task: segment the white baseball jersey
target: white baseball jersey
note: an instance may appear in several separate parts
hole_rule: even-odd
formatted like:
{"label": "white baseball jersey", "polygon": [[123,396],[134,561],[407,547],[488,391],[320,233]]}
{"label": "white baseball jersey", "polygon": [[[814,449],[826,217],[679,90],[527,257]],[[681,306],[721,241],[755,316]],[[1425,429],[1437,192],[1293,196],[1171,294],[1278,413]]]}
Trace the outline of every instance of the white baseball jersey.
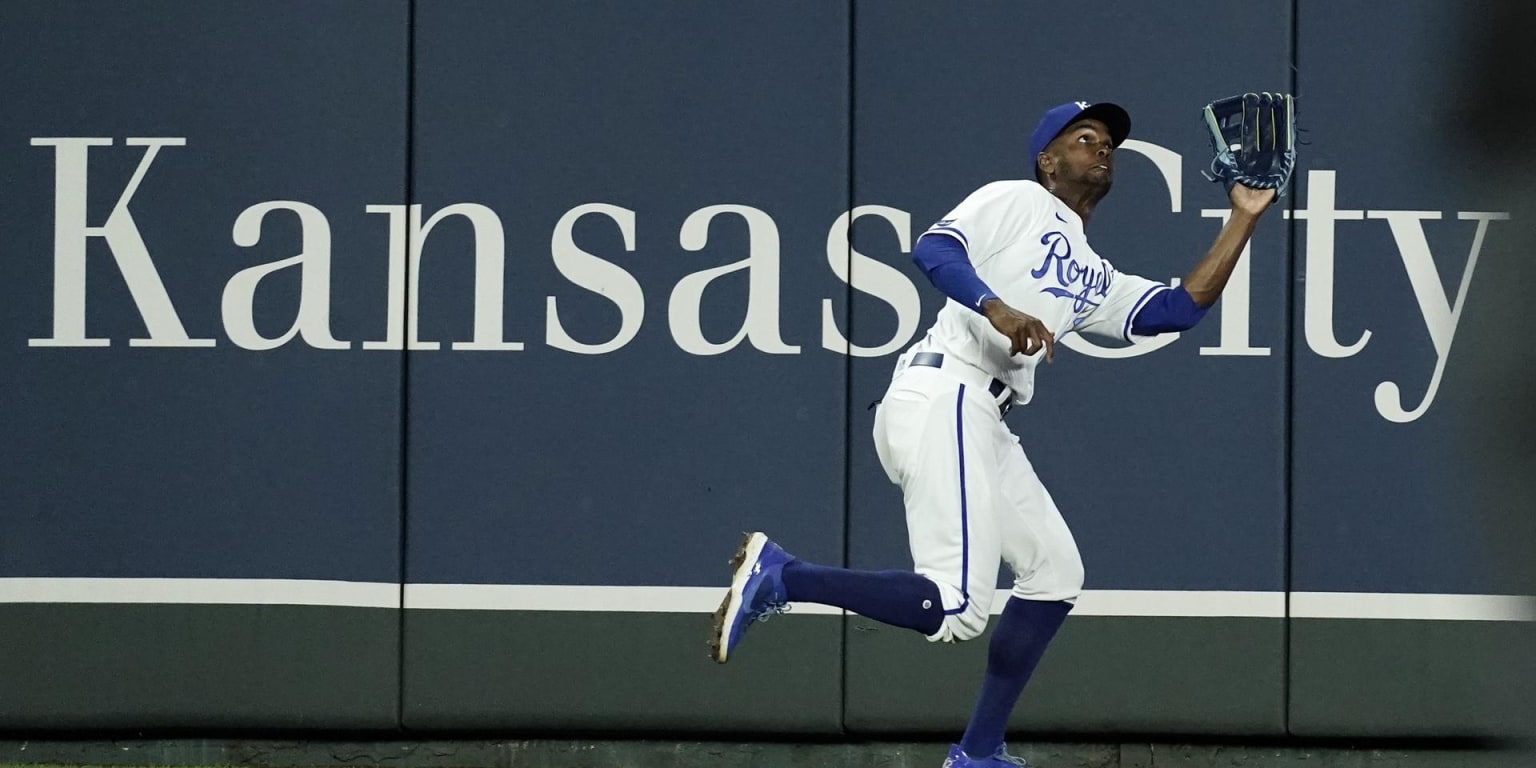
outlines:
{"label": "white baseball jersey", "polygon": [[[1009,355],[1010,343],[979,313],[952,300],[944,305],[930,331],[900,358],[876,416],[873,435],[880,462],[890,480],[902,488],[914,569],[938,585],[946,619],[932,641],[960,641],[980,636],[988,623],[1000,562],[1007,562],[1016,576],[1008,599],[1071,602],[1081,594],[1084,566],[1071,530],[1001,415],[999,399],[1009,397],[991,386],[992,377],[1011,387],[1014,402],[1024,404],[1032,398],[1034,371],[1041,356]],[[1129,326],[1136,312],[1165,285],[1119,272],[1090,248],[1077,214],[1033,180],[993,182],[976,191],[921,236],[950,236],[964,245],[979,277],[1006,303],[1041,320],[1059,339],[1071,332],[1087,332],[1134,342]],[[914,362],[919,351],[941,353],[939,368]]]}
{"label": "white baseball jersey", "polygon": [[[1170,286],[1121,272],[1089,246],[1079,215],[1034,180],[996,181],[979,188],[921,236],[949,236],[963,244],[979,277],[1007,304],[1042,321],[1058,340],[1069,332],[1085,332],[1132,342],[1147,338],[1131,334],[1131,320],[1152,296]],[[1013,390],[1016,404],[1027,403],[1032,397],[1035,368],[1043,355],[1010,355],[1010,342],[976,311],[951,300],[939,311],[936,322],[914,348],[955,356],[999,378]]]}

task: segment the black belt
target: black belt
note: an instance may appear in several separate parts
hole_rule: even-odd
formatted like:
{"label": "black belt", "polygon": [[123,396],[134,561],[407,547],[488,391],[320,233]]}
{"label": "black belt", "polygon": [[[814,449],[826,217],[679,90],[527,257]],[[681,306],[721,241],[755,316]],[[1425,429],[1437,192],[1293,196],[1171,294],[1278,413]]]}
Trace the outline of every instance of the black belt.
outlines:
{"label": "black belt", "polygon": [[[913,355],[909,363],[912,366],[920,366],[938,368],[942,368],[944,357],[943,353],[929,352],[920,352]],[[993,378],[989,387],[989,394],[995,399],[1001,396],[1009,389],[1000,379]],[[1000,416],[1005,416],[1011,410],[1012,400],[1011,395],[999,405]]]}

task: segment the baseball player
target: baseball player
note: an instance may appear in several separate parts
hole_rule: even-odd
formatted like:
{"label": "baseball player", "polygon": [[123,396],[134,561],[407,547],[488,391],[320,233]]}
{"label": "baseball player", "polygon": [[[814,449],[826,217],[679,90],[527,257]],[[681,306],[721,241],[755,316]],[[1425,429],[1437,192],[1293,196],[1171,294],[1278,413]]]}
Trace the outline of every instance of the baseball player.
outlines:
{"label": "baseball player", "polygon": [[877,411],[873,434],[880,462],[891,481],[902,488],[914,571],[867,572],[817,565],[792,557],[761,532],[748,534],[734,558],[731,586],[714,620],[713,658],[724,664],[752,623],[783,612],[795,601],[830,605],[946,643],[977,638],[988,625],[1000,561],[1009,564],[1015,579],[990,641],[986,672],[967,729],[950,751],[945,768],[995,768],[1027,765],[1004,748],[1005,725],[1026,683],[1083,588],[1084,568],[1071,531],[1002,416],[1032,398],[1038,363],[1052,361],[1056,342],[1066,333],[1088,333],[1132,342],[1196,326],[1222,291],[1259,218],[1277,196],[1276,190],[1230,185],[1231,215],[1208,251],[1176,287],[1122,272],[1095,251],[1084,233],[1096,207],[1113,185],[1116,151],[1131,132],[1128,112],[1113,103],[1072,102],[1048,109],[1031,135],[1029,151],[1035,163],[1033,178],[992,182],[974,192],[920,236],[911,256],[936,288],[949,298],[926,334],[901,355]]}

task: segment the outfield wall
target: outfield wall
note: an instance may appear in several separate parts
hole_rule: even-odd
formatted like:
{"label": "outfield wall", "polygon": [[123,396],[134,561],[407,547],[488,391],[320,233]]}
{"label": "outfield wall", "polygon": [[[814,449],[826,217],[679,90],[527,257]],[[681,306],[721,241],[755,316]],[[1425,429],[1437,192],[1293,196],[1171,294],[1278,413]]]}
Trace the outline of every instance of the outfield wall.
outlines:
{"label": "outfield wall", "polygon": [[[1151,13],[1132,1],[1101,4],[1079,30],[1049,4],[372,2],[10,2],[0,5],[0,599],[0,729],[277,729],[898,735],[962,728],[986,654],[984,641],[951,647],[810,605],[758,629],[729,666],[706,660],[705,637],[741,530],[764,529],[805,559],[869,569],[910,567],[899,494],[879,469],[869,431],[894,360],[942,304],[907,257],[914,237],[981,183],[1028,174],[1023,142],[1042,109],[1069,99],[1117,100],[1135,119],[1114,192],[1094,218],[1094,244],[1123,270],[1165,280],[1185,274],[1220,227],[1225,195],[1198,175],[1210,157],[1197,112],[1207,100],[1249,89],[1297,92],[1307,145],[1289,195],[1261,223],[1217,310],[1197,329],[1131,351],[1073,338],[1009,422],[1073,528],[1087,565],[1087,591],[1014,718],[1020,732],[1331,736],[1508,736],[1535,719],[1521,672],[1532,639],[1536,476],[1512,468],[1496,435],[1530,352],[1513,343],[1494,288],[1523,282],[1521,196],[1468,181],[1456,115],[1468,107],[1465,14],[1455,2],[1183,2]],[[1243,42],[1241,58],[1217,50],[1212,33]]]}

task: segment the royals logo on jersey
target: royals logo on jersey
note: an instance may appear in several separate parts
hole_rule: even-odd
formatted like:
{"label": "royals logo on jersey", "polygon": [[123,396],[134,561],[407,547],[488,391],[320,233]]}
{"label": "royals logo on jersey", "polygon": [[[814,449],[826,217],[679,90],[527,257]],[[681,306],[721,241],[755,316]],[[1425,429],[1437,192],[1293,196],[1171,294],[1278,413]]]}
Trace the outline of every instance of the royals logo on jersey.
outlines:
{"label": "royals logo on jersey", "polygon": [[1106,268],[1085,264],[1074,258],[1071,241],[1065,233],[1059,230],[1048,232],[1041,237],[1040,242],[1045,248],[1045,255],[1039,266],[1029,274],[1037,280],[1054,276],[1056,284],[1043,287],[1041,291],[1050,295],[1071,300],[1073,313],[1078,316],[1074,321],[1075,326],[1086,313],[1100,306],[1109,293],[1113,274]]}
{"label": "royals logo on jersey", "polygon": [[[1077,214],[1031,179],[993,182],[975,191],[922,236],[949,236],[963,244],[978,275],[1002,300],[1017,309],[1040,319],[1058,337],[1076,331],[1133,342],[1140,340],[1129,332],[1132,318],[1152,295],[1171,286],[1119,271],[1090,247]],[[940,312],[932,329],[913,349],[933,349],[952,354],[995,375],[1014,389],[1016,402],[1027,402],[1033,393],[1033,370],[1040,356],[1009,355],[1009,342],[975,311],[950,301]]]}

